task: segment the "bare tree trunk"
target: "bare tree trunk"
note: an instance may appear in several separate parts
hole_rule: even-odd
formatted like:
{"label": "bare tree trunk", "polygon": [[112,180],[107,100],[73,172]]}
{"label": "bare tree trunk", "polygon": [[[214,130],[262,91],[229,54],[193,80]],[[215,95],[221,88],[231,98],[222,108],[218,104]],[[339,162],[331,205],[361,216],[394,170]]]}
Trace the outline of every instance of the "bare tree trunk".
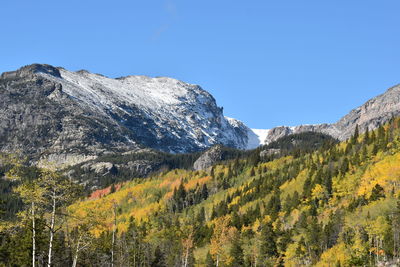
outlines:
{"label": "bare tree trunk", "polygon": [[79,249],[81,238],[81,236],[80,236],[77,242],[75,253],[72,267],[76,267],[77,263],[79,250],[80,248]]}
{"label": "bare tree trunk", "polygon": [[183,267],[187,267],[188,265],[189,249],[189,247],[186,247],[185,250],[183,261]]}
{"label": "bare tree trunk", "polygon": [[52,248],[54,236],[55,219],[56,205],[56,200],[55,191],[53,191],[52,200],[53,200],[52,209],[51,219],[50,230],[49,250],[48,253],[48,267],[51,267],[52,253]]}
{"label": "bare tree trunk", "polygon": [[111,267],[115,266],[114,265],[114,252],[115,240],[116,224],[116,206],[115,203],[113,209],[114,221],[113,225],[112,240],[111,257]]}
{"label": "bare tree trunk", "polygon": [[31,210],[32,216],[32,266],[35,267],[36,259],[36,240],[35,217],[35,203],[32,201],[31,205],[32,211]]}

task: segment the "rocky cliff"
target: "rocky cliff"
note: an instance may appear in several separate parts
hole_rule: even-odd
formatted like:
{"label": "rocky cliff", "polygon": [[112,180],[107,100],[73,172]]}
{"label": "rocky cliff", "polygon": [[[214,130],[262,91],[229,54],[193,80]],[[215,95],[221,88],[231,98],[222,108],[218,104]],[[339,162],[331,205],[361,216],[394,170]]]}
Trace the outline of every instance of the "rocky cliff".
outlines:
{"label": "rocky cliff", "polygon": [[222,160],[223,153],[222,150],[221,146],[217,145],[208,150],[201,155],[194,163],[193,168],[196,170],[205,170],[212,166],[216,163]]}

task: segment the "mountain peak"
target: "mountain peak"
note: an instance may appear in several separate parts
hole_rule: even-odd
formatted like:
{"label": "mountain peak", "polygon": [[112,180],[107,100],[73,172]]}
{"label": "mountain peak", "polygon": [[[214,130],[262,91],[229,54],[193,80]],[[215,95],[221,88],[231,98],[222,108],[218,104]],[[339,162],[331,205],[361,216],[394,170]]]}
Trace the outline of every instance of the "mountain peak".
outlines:
{"label": "mountain peak", "polygon": [[8,72],[4,72],[0,77],[4,79],[18,77],[23,77],[29,75],[37,74],[40,73],[44,73],[61,79],[61,75],[59,69],[50,65],[46,64],[40,64],[36,63],[34,64],[26,65],[15,71]]}

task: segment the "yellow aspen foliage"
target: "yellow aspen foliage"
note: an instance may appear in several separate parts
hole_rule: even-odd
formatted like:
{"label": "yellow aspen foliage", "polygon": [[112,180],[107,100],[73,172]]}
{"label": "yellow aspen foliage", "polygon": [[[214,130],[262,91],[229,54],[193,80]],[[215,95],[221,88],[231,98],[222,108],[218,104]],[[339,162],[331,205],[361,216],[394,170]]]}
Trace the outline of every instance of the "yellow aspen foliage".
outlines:
{"label": "yellow aspen foliage", "polygon": [[344,243],[340,243],[327,250],[322,254],[320,259],[318,263],[314,266],[319,267],[334,266],[338,266],[339,262],[341,266],[345,266],[345,263],[349,261],[351,257],[350,256],[350,249],[348,249]]}
{"label": "yellow aspen foliage", "polygon": [[[284,266],[287,267],[295,267],[302,266],[302,260],[299,256],[299,250],[302,250],[301,246],[296,242],[294,242],[289,244],[285,252],[284,259]],[[305,253],[306,252],[304,248],[302,252],[303,253]]]}
{"label": "yellow aspen foliage", "polygon": [[312,199],[317,200],[321,200],[326,197],[327,192],[325,187],[319,184],[317,184],[312,190],[311,196],[312,194]]}
{"label": "yellow aspen foliage", "polygon": [[359,258],[368,253],[368,243],[364,241],[363,240],[360,231],[356,231],[355,235],[353,239],[353,244],[351,248],[352,251],[351,252],[355,257]]}
{"label": "yellow aspen foliage", "polygon": [[256,219],[256,220],[253,225],[252,227],[252,231],[254,232],[258,232],[261,228],[261,223],[259,219]]}
{"label": "yellow aspen foliage", "polygon": [[237,231],[238,230],[234,227],[229,226],[231,220],[230,216],[225,216],[219,218],[215,220],[214,232],[210,242],[210,252],[217,265],[217,266],[222,263],[225,262],[225,263],[229,262],[229,250],[230,244],[234,237]]}
{"label": "yellow aspen foliage", "polygon": [[397,192],[400,188],[400,153],[383,158],[382,160],[376,163],[369,167],[361,179],[361,181],[358,192],[358,196],[364,195],[367,197],[371,196],[372,189],[378,184],[384,188],[385,192],[389,192],[394,189]]}
{"label": "yellow aspen foliage", "polygon": [[232,199],[232,200],[228,205],[228,207],[230,207],[238,204],[240,199],[242,198],[239,196],[236,197]]}
{"label": "yellow aspen foliage", "polygon": [[385,233],[388,231],[389,227],[389,226],[386,219],[382,216],[378,216],[375,220],[371,220],[367,221],[367,225],[366,229],[369,235],[372,236],[379,238],[383,238]]}
{"label": "yellow aspen foliage", "polygon": [[185,184],[185,189],[187,190],[195,188],[198,185],[202,185],[207,183],[211,181],[212,177],[210,176],[204,176],[206,177],[201,177],[187,181],[189,182]]}
{"label": "yellow aspen foliage", "polygon": [[292,194],[296,191],[300,194],[302,194],[303,190],[303,185],[305,181],[309,174],[307,169],[305,169],[301,171],[296,178],[286,182],[280,187],[280,189],[282,193],[281,198],[283,199],[287,197],[287,195],[294,195]]}

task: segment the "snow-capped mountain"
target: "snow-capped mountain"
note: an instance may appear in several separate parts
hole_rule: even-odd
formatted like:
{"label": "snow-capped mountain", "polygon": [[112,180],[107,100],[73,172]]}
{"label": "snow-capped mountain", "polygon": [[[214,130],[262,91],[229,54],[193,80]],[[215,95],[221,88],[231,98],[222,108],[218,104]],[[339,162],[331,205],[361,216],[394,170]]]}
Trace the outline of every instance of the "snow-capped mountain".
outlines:
{"label": "snow-capped mountain", "polygon": [[33,64],[13,72],[3,73],[0,80],[0,119],[0,149],[7,151],[18,149],[48,157],[74,154],[84,158],[108,151],[123,150],[133,150],[140,147],[147,147],[174,153],[198,151],[217,144],[243,149],[247,148],[249,130],[243,123],[223,116],[222,108],[218,107],[214,98],[199,86],[164,77],[131,76],[114,79],[84,71],[71,72],[62,68],[56,68],[49,65]]}

